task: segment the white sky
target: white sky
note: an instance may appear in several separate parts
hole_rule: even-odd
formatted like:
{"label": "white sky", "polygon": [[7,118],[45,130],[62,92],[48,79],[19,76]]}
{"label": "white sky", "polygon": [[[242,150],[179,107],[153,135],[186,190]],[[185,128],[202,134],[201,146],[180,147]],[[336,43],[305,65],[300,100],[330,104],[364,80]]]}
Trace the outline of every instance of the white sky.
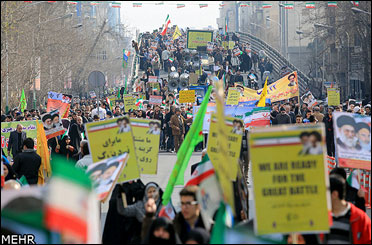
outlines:
{"label": "white sky", "polygon": [[[171,25],[177,25],[181,28],[185,29],[186,27],[200,29],[210,26],[217,29],[217,19],[219,16],[219,5],[222,1],[164,1],[164,5],[154,5],[162,1],[121,1],[121,20],[123,24],[138,28],[142,32],[147,31],[151,32],[163,25],[167,14],[170,14]],[[133,3],[142,3],[142,7],[133,7]],[[185,7],[177,9],[177,3],[185,4]],[[198,4],[208,4],[208,7],[200,8]]]}

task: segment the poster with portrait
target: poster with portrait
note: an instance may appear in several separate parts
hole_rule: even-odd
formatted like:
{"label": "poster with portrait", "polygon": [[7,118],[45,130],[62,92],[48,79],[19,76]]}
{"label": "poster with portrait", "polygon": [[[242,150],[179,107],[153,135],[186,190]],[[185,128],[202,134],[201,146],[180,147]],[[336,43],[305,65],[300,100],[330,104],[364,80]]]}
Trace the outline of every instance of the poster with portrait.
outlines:
{"label": "poster with portrait", "polygon": [[307,92],[301,96],[301,101],[302,99],[303,103],[305,103],[311,108],[316,105],[318,104],[315,98],[311,92],[312,91],[309,91]]}
{"label": "poster with portrait", "polygon": [[102,121],[93,122],[85,124],[85,129],[89,143],[89,147],[92,157],[94,163],[113,157],[121,155],[125,153],[129,153],[129,159],[125,168],[120,175],[118,181],[120,183],[140,178],[140,174],[137,162],[137,158],[134,146],[133,136],[129,118],[127,117],[120,117]]}
{"label": "poster with portrait", "polygon": [[48,92],[47,111],[48,112],[55,111],[53,110],[58,110],[61,118],[67,118],[69,113],[71,101],[72,101],[72,95],[65,94],[61,93],[52,92]]}
{"label": "poster with portrait", "polygon": [[253,180],[253,196],[255,212],[254,227],[256,235],[260,235],[276,233],[290,233],[294,232],[307,233],[328,233],[330,224],[328,216],[331,206],[329,188],[329,181],[326,166],[325,130],[323,123],[313,125],[294,125],[274,126],[267,128],[253,128],[249,135],[249,148]]}
{"label": "poster with portrait", "polygon": [[87,175],[91,178],[93,185],[95,191],[97,195],[99,201],[105,202],[116,183],[122,170],[124,169],[129,158],[129,153],[124,153],[124,154],[107,159],[101,161],[90,165],[89,166],[86,171]]}
{"label": "poster with portrait", "polygon": [[41,118],[47,139],[50,139],[57,136],[62,135],[68,130],[63,126],[62,121],[60,117],[58,109],[53,111],[49,112],[42,115],[41,114]]}
{"label": "poster with portrait", "polygon": [[157,174],[157,168],[159,148],[160,139],[161,125],[160,121],[156,120],[143,119],[137,118],[131,118],[131,124],[132,128],[134,137],[134,142],[138,163],[140,170],[141,174]]}
{"label": "poster with portrait", "polygon": [[371,117],[358,114],[343,112],[334,112],[333,115],[334,132],[336,155],[340,167],[364,169],[371,170]]}

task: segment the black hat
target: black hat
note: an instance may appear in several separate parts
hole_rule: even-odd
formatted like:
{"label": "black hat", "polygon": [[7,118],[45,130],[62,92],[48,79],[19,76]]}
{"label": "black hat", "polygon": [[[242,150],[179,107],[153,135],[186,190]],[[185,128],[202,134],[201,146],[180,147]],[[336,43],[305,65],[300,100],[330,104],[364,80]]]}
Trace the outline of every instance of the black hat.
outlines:
{"label": "black hat", "polygon": [[358,131],[364,128],[366,128],[370,133],[371,130],[368,124],[361,122],[360,122],[356,124],[356,131]]}
{"label": "black hat", "polygon": [[55,115],[54,113],[51,117],[51,118],[53,121],[55,117],[59,117],[59,114],[57,112]]}
{"label": "black hat", "polygon": [[44,122],[48,119],[52,119],[51,115],[49,114],[47,114],[42,117],[42,122]]}
{"label": "black hat", "polygon": [[356,124],[354,118],[353,118],[349,116],[344,115],[340,116],[337,120],[337,127],[341,128],[342,126],[346,125],[350,125],[355,128],[356,128]]}
{"label": "black hat", "polygon": [[280,111],[285,111],[285,109],[286,108],[282,107],[281,106]]}

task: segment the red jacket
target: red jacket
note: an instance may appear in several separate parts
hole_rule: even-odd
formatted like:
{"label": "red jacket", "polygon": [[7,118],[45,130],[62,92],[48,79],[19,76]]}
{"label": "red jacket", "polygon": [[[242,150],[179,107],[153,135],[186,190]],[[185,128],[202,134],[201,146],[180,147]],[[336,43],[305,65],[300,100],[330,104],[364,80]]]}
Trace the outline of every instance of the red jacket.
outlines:
{"label": "red jacket", "polygon": [[365,212],[355,206],[351,203],[350,202],[351,208],[350,212],[351,210],[350,223],[352,232],[353,242],[355,244],[371,244],[371,220]]}

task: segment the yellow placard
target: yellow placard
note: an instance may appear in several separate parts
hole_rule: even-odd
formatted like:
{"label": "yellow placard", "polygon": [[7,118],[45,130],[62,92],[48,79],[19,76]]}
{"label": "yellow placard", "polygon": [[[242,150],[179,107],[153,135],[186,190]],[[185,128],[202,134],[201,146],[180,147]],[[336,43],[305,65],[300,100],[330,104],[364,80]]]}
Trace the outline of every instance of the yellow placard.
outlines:
{"label": "yellow placard", "polygon": [[340,90],[337,88],[327,88],[328,105],[331,106],[339,106],[340,104]]}
{"label": "yellow placard", "polygon": [[[267,86],[267,94],[266,98],[271,100],[273,102],[279,101],[299,96],[298,78],[296,70],[290,74],[289,74],[275,82]],[[244,87],[240,85],[235,83],[235,86],[239,85],[241,87],[238,89],[243,89],[243,96],[240,97],[240,101],[246,101],[259,100],[263,89],[258,90],[254,90],[247,87]]]}
{"label": "yellow placard", "polygon": [[276,233],[307,232],[329,232],[329,226],[328,211],[331,210],[330,204],[329,181],[326,170],[326,154],[324,130],[324,124],[309,124],[298,126],[274,126],[270,128],[253,128],[249,135],[249,148],[253,180],[253,191],[256,210],[255,221],[255,231],[257,235]]}
{"label": "yellow placard", "polygon": [[131,109],[137,109],[137,106],[135,106],[136,102],[136,99],[131,95],[124,95],[123,98],[124,102],[124,106],[125,112],[127,112]]}
{"label": "yellow placard", "polygon": [[[230,117],[225,117],[225,127],[227,131],[226,136],[227,134],[226,142],[227,140],[227,152],[229,160],[229,164],[227,169],[227,173],[231,181],[235,181],[237,176],[238,168],[238,161],[240,154],[242,138],[244,131],[244,126],[243,121],[236,118]],[[221,139],[218,138],[218,133],[215,132],[217,121],[216,115],[212,114],[211,118],[210,129],[210,133],[208,139],[208,149],[207,149],[209,157],[211,161],[222,162],[220,155],[218,151],[218,146]]]}
{"label": "yellow placard", "polygon": [[208,31],[192,30],[188,30],[187,35],[187,48],[190,49],[197,49],[198,46],[207,46],[208,42],[212,42],[213,36],[213,31]]}
{"label": "yellow placard", "polygon": [[194,103],[195,101],[195,90],[183,90],[179,91],[179,103]]}
{"label": "yellow placard", "polygon": [[228,41],[222,41],[222,46],[224,49],[228,49],[229,48],[229,44]]}
{"label": "yellow placard", "polygon": [[[218,80],[213,83],[216,87],[216,108],[215,119],[216,123],[210,125],[210,129],[207,150],[209,156],[212,163],[214,167],[223,193],[224,202],[229,204],[232,210],[235,215],[234,195],[232,181],[231,183],[232,176],[231,172],[235,170],[231,170],[233,164],[234,164],[229,156],[228,144],[228,140],[229,128],[225,125],[224,106],[224,94],[222,80]],[[236,170],[235,172],[235,178],[236,176]],[[210,138],[212,142],[209,140]]]}
{"label": "yellow placard", "polygon": [[227,99],[226,101],[226,105],[238,105],[239,103],[240,96],[240,92],[235,88],[229,88],[228,93]]}
{"label": "yellow placard", "polygon": [[134,137],[134,141],[138,163],[140,170],[141,174],[157,174],[157,169],[158,157],[160,138],[161,124],[159,120],[155,120],[132,118],[131,123],[132,128]]}
{"label": "yellow placard", "polygon": [[233,41],[229,41],[228,44],[228,49],[232,50],[234,47],[235,46],[235,42]]}
{"label": "yellow placard", "polygon": [[126,152],[129,153],[129,159],[125,168],[119,177],[118,182],[123,182],[140,178],[140,172],[137,163],[137,159],[134,146],[131,125],[128,117],[121,117],[108,120],[100,121],[85,124],[89,146],[93,161],[95,163],[114,156],[118,156]]}

